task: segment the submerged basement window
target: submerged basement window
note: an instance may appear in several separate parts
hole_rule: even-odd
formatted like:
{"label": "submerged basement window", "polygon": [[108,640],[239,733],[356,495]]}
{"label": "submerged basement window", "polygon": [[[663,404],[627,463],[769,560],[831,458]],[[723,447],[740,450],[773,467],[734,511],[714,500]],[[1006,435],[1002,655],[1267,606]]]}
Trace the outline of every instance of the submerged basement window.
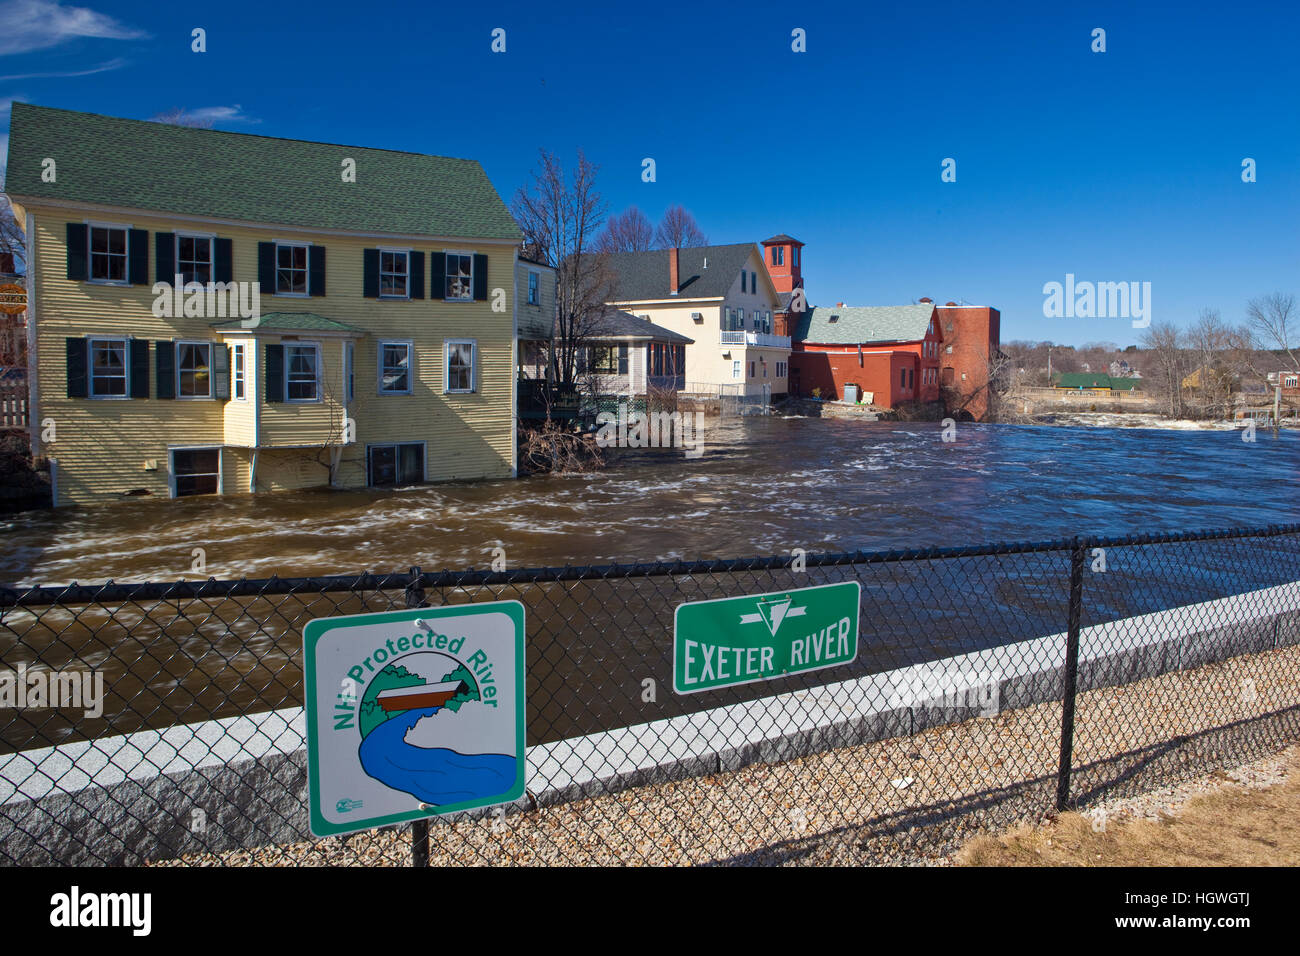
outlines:
{"label": "submerged basement window", "polygon": [[424,443],[406,443],[404,444],[378,445],[370,446],[368,453],[368,485],[378,487],[415,484],[424,481]]}
{"label": "submerged basement window", "polygon": [[218,493],[220,469],[220,448],[205,448],[203,449],[174,449],[171,453],[172,462],[171,467],[175,497]]}

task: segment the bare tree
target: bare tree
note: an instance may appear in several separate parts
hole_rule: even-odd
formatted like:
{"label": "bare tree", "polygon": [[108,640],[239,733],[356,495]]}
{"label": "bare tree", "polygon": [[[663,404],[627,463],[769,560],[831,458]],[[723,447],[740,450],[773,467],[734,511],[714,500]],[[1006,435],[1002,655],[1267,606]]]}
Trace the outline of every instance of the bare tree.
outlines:
{"label": "bare tree", "polygon": [[212,119],[193,116],[184,108],[177,107],[153,116],[151,121],[174,125],[205,129],[210,129],[214,126]]}
{"label": "bare tree", "polygon": [[605,253],[638,252],[654,249],[654,228],[643,212],[635,205],[630,207],[623,213],[610,216],[604,230],[597,239],[596,250]]}
{"label": "bare tree", "polygon": [[1181,331],[1170,322],[1155,322],[1143,332],[1142,347],[1149,352],[1150,378],[1153,390],[1163,394],[1167,413],[1173,417],[1180,417],[1183,412],[1182,382],[1185,375],[1185,360],[1182,349],[1184,339]]}
{"label": "bare tree", "polygon": [[606,254],[596,249],[596,239],[602,227],[607,207],[595,184],[597,169],[580,150],[572,175],[567,177],[558,156],[541,149],[539,169],[533,172],[531,183],[518,189],[511,209],[525,236],[524,242],[537,260],[557,268],[557,303],[552,353],[560,387],[566,391],[573,389],[578,377],[578,358],[606,309],[605,303],[613,299],[613,282],[606,263]]}
{"label": "bare tree", "polygon": [[1276,292],[1249,301],[1246,310],[1249,330],[1268,348],[1272,348],[1285,352],[1293,367],[1300,371],[1300,361],[1295,353],[1300,346],[1300,328],[1296,327],[1300,322],[1296,309],[1296,297],[1292,294]]}
{"label": "bare tree", "polygon": [[19,226],[7,197],[0,195],[0,255],[12,256],[14,261],[14,272],[25,273],[25,231]]}
{"label": "bare tree", "polygon": [[672,205],[665,213],[656,231],[655,238],[658,248],[662,249],[700,247],[708,245],[708,241],[692,214],[680,205]]}

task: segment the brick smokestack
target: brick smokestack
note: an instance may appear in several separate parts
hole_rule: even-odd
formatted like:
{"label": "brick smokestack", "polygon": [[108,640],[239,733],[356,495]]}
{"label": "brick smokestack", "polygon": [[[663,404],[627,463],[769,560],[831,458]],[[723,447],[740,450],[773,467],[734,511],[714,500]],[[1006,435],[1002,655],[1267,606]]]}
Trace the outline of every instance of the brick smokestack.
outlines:
{"label": "brick smokestack", "polygon": [[670,294],[675,295],[679,292],[679,249],[675,247],[669,250],[669,268]]}

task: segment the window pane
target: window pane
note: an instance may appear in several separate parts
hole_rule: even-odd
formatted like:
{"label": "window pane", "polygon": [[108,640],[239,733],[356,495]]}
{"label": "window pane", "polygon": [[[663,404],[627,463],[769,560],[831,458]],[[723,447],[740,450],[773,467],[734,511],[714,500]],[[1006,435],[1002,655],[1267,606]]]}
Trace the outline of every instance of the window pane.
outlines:
{"label": "window pane", "polygon": [[417,483],[423,480],[423,446],[418,444],[406,444],[399,446],[400,458],[400,465],[398,479],[401,484]]}
{"label": "window pane", "polygon": [[218,490],[219,466],[219,449],[199,449],[197,450],[176,450],[172,452],[173,474],[177,497],[199,494],[215,494]]}
{"label": "window pane", "polygon": [[378,446],[370,449],[370,485],[390,485],[395,484],[397,479],[396,468],[396,446]]}

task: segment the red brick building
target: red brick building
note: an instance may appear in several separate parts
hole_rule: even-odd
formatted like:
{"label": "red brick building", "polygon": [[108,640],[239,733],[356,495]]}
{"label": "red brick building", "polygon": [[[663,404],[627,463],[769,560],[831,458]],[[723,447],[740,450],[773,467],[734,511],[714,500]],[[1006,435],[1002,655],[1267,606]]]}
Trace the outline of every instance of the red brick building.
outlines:
{"label": "red brick building", "polygon": [[949,413],[958,418],[969,418],[978,421],[987,417],[990,405],[990,371],[995,358],[1000,355],[1000,310],[986,306],[961,306],[949,301],[945,306],[936,307],[937,319],[944,342],[940,356],[940,381]]}
{"label": "red brick building", "polygon": [[805,244],[783,233],[762,241],[765,265],[781,300],[781,310],[774,314],[775,332],[793,337],[788,386],[792,395],[810,396],[815,388],[823,398],[842,400],[845,385],[857,385],[860,393],[872,393],[875,405],[892,407],[902,403],[944,401],[948,414],[981,421],[989,412],[990,364],[1000,353],[1000,310],[985,306],[960,306],[951,302],[937,309],[930,298],[922,298],[916,305],[864,308],[838,306],[797,309],[804,285],[802,253]]}
{"label": "red brick building", "polygon": [[911,402],[936,402],[940,396],[940,353],[942,339],[932,302],[913,305],[884,307],[813,307],[800,315],[793,336],[790,371],[790,393],[808,396],[817,388],[822,399],[843,400],[846,386],[857,386],[858,396],[884,408]]}

